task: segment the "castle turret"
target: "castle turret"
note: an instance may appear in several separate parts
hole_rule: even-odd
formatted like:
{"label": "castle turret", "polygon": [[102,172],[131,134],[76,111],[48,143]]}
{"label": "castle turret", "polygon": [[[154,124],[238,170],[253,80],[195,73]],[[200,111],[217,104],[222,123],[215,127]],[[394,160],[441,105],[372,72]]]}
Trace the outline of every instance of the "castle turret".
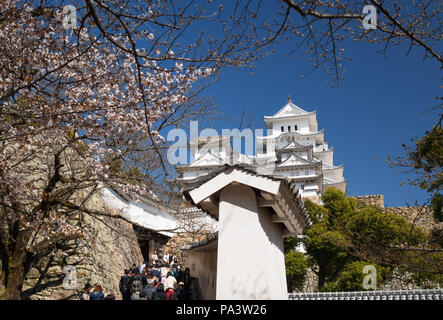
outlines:
{"label": "castle turret", "polygon": [[[254,167],[262,166],[266,167],[265,174],[284,177],[293,179],[296,183],[297,188],[301,191],[301,196],[319,202],[321,195],[327,187],[334,187],[345,192],[347,183],[343,176],[344,165],[335,166],[333,162],[333,155],[334,149],[329,147],[325,139],[325,130],[318,130],[317,111],[306,111],[294,104],[288,96],[288,102],[276,113],[272,116],[264,116],[264,120],[267,130],[267,136],[257,137],[258,146],[255,150],[263,150],[252,157],[244,155],[236,156],[236,160],[247,166]],[[190,183],[199,176],[210,173],[211,169],[232,162],[232,159],[226,159],[222,146],[230,139],[223,137],[224,144],[220,144],[220,152],[214,152],[217,148],[197,153],[196,159],[188,165],[177,167],[182,176],[179,180],[182,183]]]}

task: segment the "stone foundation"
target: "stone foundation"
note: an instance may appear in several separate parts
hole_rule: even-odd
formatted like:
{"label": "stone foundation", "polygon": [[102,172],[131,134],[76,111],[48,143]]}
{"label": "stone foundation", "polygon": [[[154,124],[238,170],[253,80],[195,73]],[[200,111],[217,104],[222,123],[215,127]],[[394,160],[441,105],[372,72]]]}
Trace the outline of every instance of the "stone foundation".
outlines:
{"label": "stone foundation", "polygon": [[357,208],[361,208],[365,206],[371,206],[380,208],[384,208],[384,196],[382,195],[367,195],[363,196],[357,196],[353,197],[357,200]]}
{"label": "stone foundation", "polygon": [[[437,224],[434,219],[432,208],[425,206],[420,207],[416,206],[412,207],[384,207],[384,195],[367,195],[365,196],[358,196],[354,197],[357,201],[357,207],[361,208],[365,206],[369,206],[376,207],[387,213],[393,213],[404,218],[411,223],[427,232],[437,234],[439,230],[443,230],[443,223]],[[394,270],[392,277],[377,289],[380,290],[412,290],[417,289],[440,288],[440,284],[428,282],[421,285],[414,283],[409,275],[401,275]],[[318,291],[317,290],[318,277],[311,268],[308,268],[305,283],[303,288],[300,292],[306,293]]]}
{"label": "stone foundation", "polygon": [[[48,276],[38,285],[39,273],[36,268],[32,268],[25,280],[23,290],[32,299],[58,300],[63,299],[78,299],[80,294],[86,283],[93,285],[98,284],[102,286],[105,295],[113,293],[118,299],[122,298],[119,291],[119,281],[125,269],[129,268],[134,263],[141,264],[143,259],[132,224],[117,218],[83,215],[83,223],[85,236],[81,239],[74,240],[69,243],[69,249],[65,251],[61,249],[55,250],[53,256],[43,260],[37,265],[43,269],[49,262]],[[73,265],[76,269],[77,282],[76,289],[65,289],[62,282],[64,277],[63,268],[68,265]],[[88,204],[97,210],[101,209],[108,213],[112,212],[106,209],[102,199],[97,196],[93,196]],[[37,285],[36,292],[30,290]]]}

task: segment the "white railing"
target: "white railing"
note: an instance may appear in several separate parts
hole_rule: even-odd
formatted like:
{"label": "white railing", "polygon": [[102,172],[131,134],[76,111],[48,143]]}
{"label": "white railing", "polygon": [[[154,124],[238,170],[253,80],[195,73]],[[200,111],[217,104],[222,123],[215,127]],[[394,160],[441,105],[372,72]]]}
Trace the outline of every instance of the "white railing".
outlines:
{"label": "white railing", "polygon": [[307,293],[289,293],[288,296],[289,300],[443,300],[443,289],[425,289],[419,290],[406,290],[384,291],[368,291],[346,292],[329,292]]}

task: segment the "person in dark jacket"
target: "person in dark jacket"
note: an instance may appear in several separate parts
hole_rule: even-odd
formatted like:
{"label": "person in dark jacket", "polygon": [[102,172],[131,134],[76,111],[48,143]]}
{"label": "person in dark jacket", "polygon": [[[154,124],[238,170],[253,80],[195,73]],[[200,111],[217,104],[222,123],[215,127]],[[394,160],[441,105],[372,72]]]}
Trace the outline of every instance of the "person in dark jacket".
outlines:
{"label": "person in dark jacket", "polygon": [[102,287],[99,285],[97,285],[94,290],[91,294],[90,296],[90,300],[104,300],[105,296],[104,296]]}
{"label": "person in dark jacket", "polygon": [[151,270],[152,274],[158,279],[159,282],[161,279],[161,273],[159,269],[161,267],[157,264],[154,266],[156,267]]}
{"label": "person in dark jacket", "polygon": [[123,300],[130,300],[131,292],[132,281],[132,277],[130,276],[130,272],[129,270],[125,270],[125,275],[121,277],[119,285],[119,288],[122,295]]}
{"label": "person in dark jacket", "polygon": [[168,300],[166,292],[164,290],[164,285],[160,282],[156,282],[158,281],[154,282],[154,287],[156,287],[156,291],[152,294],[152,300]]}
{"label": "person in dark jacket", "polygon": [[134,280],[140,280],[142,284],[143,288],[147,285],[147,280],[145,276],[146,273],[141,273],[143,274],[137,274],[134,276]]}
{"label": "person in dark jacket", "polygon": [[182,281],[178,283],[178,287],[175,293],[176,293],[177,299],[181,301],[189,300],[188,299],[188,291],[186,290],[184,286],[184,281],[183,283]]}
{"label": "person in dark jacket", "polygon": [[178,300],[178,298],[175,292],[171,293],[169,296],[169,300]]}
{"label": "person in dark jacket", "polygon": [[140,298],[150,300],[152,300],[152,296],[155,291],[156,293],[156,289],[154,286],[154,277],[151,272],[148,272],[146,278],[147,276],[147,284],[140,294]]}
{"label": "person in dark jacket", "polygon": [[151,282],[153,283],[148,282],[148,284],[143,290],[140,294],[140,298],[148,300],[153,300],[152,297],[152,295],[158,290],[152,285],[155,283]]}
{"label": "person in dark jacket", "polygon": [[184,273],[182,269],[181,271],[181,267],[179,264],[176,268],[176,271],[174,277],[176,278],[177,282],[184,282],[185,278],[185,274]]}
{"label": "person in dark jacket", "polygon": [[187,291],[189,291],[191,286],[191,278],[190,269],[188,268],[186,268],[184,274],[184,286]]}
{"label": "person in dark jacket", "polygon": [[140,294],[143,290],[144,287],[143,286],[142,282],[139,278],[135,278],[139,275],[135,275],[134,278],[132,282],[131,289],[131,295],[130,299],[133,300],[139,300],[140,298]]}
{"label": "person in dark jacket", "polygon": [[148,284],[143,290],[140,294],[140,298],[143,299],[149,300],[153,300],[153,295],[156,291],[156,289],[152,284],[150,285]]}
{"label": "person in dark jacket", "polygon": [[80,298],[80,300],[90,300],[90,295],[92,287],[89,283],[87,283],[84,288]]}
{"label": "person in dark jacket", "polygon": [[131,268],[131,273],[133,273],[135,275],[140,273],[140,268],[134,263]]}

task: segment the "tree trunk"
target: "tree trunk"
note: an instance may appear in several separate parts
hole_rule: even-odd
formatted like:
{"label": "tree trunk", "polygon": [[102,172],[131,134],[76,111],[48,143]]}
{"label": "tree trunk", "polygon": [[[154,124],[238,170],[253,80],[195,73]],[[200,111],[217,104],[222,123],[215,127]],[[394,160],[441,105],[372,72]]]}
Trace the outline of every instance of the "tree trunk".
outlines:
{"label": "tree trunk", "polygon": [[19,231],[13,253],[10,261],[8,267],[8,277],[6,280],[6,287],[5,294],[3,298],[7,300],[21,300],[21,292],[25,276],[24,271],[24,266],[26,258],[26,244],[29,237],[28,233]]}

